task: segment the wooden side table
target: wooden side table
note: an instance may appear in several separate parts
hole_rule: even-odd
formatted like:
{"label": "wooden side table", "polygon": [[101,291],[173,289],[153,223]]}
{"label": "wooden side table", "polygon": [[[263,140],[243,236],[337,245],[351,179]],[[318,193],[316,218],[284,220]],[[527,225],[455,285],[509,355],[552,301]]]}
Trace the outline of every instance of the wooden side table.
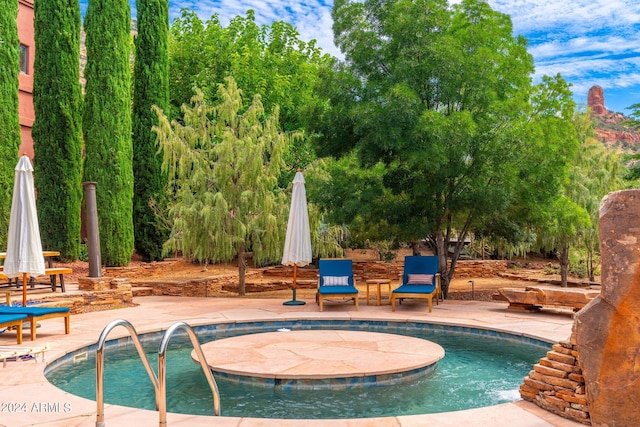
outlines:
{"label": "wooden side table", "polygon": [[371,285],[377,286],[377,306],[381,306],[381,291],[382,285],[388,285],[389,298],[391,294],[391,279],[370,279],[366,281],[366,299],[367,305],[369,305],[370,289]]}

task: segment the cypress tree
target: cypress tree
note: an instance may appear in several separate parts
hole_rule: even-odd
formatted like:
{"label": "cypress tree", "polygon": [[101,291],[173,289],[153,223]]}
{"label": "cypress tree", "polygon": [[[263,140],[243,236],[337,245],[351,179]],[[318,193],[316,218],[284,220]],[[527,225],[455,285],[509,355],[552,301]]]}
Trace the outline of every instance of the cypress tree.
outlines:
{"label": "cypress tree", "polygon": [[14,170],[18,160],[18,151],[21,141],[18,102],[18,76],[20,68],[19,61],[19,41],[16,22],[18,9],[18,0],[0,0],[0,247],[6,248],[8,228],[13,190]]}
{"label": "cypress tree", "polygon": [[82,141],[81,112],[82,96],[79,73],[80,10],[78,0],[51,0],[34,3],[36,55],[34,66],[34,98],[35,120],[32,133],[34,141],[34,177],[38,195],[38,213],[40,223],[48,225],[40,230],[43,247],[60,251],[62,260],[71,261],[78,259],[80,238],[80,212],[82,193],[81,178],[81,147]]}
{"label": "cypress tree", "polygon": [[161,210],[163,205],[163,191],[166,179],[161,170],[161,159],[157,152],[155,143],[156,135],[152,128],[157,122],[157,116],[150,108],[154,105],[166,112],[169,102],[168,61],[168,41],[169,21],[167,0],[138,0],[137,5],[137,19],[138,33],[135,39],[135,50],[133,106],[132,124],[133,128],[133,143],[134,199],[133,203],[135,247],[136,251],[145,261],[160,260],[162,256],[162,245],[168,237],[168,228],[163,227],[150,205],[151,200]]}
{"label": "cypress tree", "polygon": [[131,13],[128,0],[90,0],[84,22],[86,34],[87,60],[85,71],[86,80],[83,125],[85,145],[84,181],[97,181],[96,193],[102,261],[106,266],[123,266],[129,264],[133,250],[133,233],[132,210],[133,188],[132,154],[130,44]]}

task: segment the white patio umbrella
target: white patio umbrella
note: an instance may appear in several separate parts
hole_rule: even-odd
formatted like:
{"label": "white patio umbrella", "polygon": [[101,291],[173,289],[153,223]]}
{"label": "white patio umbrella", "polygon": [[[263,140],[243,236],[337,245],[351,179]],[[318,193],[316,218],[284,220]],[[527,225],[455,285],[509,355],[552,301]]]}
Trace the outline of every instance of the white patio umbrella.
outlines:
{"label": "white patio umbrella", "polygon": [[15,170],[15,177],[11,211],[9,225],[6,258],[4,264],[4,274],[10,278],[16,278],[22,275],[23,293],[22,304],[26,307],[27,283],[28,276],[45,275],[45,266],[39,229],[35,199],[35,194],[33,174],[33,168],[28,156],[21,156]]}
{"label": "white patio umbrella", "polygon": [[294,178],[291,204],[287,228],[282,264],[294,267],[293,282],[292,290],[293,294],[292,300],[282,303],[285,305],[302,305],[306,302],[296,300],[297,266],[303,267],[312,262],[312,253],[309,222],[304,178],[302,173],[299,169]]}

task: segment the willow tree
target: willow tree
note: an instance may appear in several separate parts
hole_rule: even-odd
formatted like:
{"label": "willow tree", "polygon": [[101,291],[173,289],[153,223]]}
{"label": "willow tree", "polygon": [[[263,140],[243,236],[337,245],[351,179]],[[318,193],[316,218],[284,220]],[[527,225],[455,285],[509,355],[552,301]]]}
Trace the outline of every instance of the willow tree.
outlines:
{"label": "willow tree", "polygon": [[219,105],[208,106],[202,92],[197,90],[191,101],[191,106],[182,106],[183,116],[181,122],[170,122],[161,110],[155,108],[159,118],[159,125],[155,128],[163,158],[162,163],[163,170],[170,177],[169,188],[173,195],[168,210],[173,223],[169,239],[165,245],[166,252],[181,251],[183,255],[205,264],[212,262],[228,262],[237,257],[239,272],[239,295],[245,295],[246,260],[252,256],[257,266],[277,261],[282,252],[288,205],[287,199],[277,186],[277,179],[284,165],[282,156],[291,136],[283,133],[278,126],[278,109],[266,116],[259,95],[254,96],[251,104],[243,112],[241,93],[234,79],[230,77],[218,89]]}
{"label": "willow tree", "polygon": [[[626,171],[623,165],[623,156],[599,142],[589,113],[583,112],[576,115],[573,120],[580,143],[580,147],[572,163],[571,172],[568,183],[565,187],[565,192],[571,199],[584,208],[590,217],[589,226],[580,230],[581,245],[586,251],[586,263],[589,280],[594,281],[595,277],[594,255],[599,252],[599,229],[598,225],[601,200],[610,192],[625,188],[624,176]],[[566,273],[561,271],[564,285],[566,281]]]}
{"label": "willow tree", "polygon": [[155,135],[152,128],[157,122],[157,117],[151,107],[156,104],[162,111],[167,109],[169,102],[168,33],[169,29],[168,0],[146,0],[137,2],[137,24],[138,32],[135,38],[135,57],[133,87],[133,160],[134,184],[133,217],[136,252],[146,261],[160,260],[162,256],[162,245],[168,237],[168,233],[150,203],[162,209],[163,190],[166,179],[161,172],[161,158],[156,154]]}
{"label": "willow tree", "polygon": [[131,14],[128,0],[92,0],[88,5],[84,24],[86,32],[87,62],[85,70],[86,83],[83,125],[85,143],[84,180],[97,182],[96,197],[99,226],[102,262],[108,266],[124,266],[130,262],[134,244],[132,213],[133,185],[132,154],[130,44]]}
{"label": "willow tree", "polygon": [[81,114],[82,96],[79,71],[80,7],[77,1],[57,0],[35,3],[35,40],[37,47],[34,66],[34,96],[35,120],[32,132],[34,143],[35,183],[38,190],[38,214],[41,223],[48,224],[40,229],[43,247],[58,250],[63,260],[76,260],[79,255],[82,188],[81,183],[81,155],[82,137]]}
{"label": "willow tree", "polygon": [[6,246],[9,217],[11,205],[14,174],[14,169],[17,162],[19,145],[21,141],[18,102],[18,95],[19,53],[18,49],[19,43],[16,21],[19,3],[15,0],[2,1],[0,9],[0,140],[0,245]]}

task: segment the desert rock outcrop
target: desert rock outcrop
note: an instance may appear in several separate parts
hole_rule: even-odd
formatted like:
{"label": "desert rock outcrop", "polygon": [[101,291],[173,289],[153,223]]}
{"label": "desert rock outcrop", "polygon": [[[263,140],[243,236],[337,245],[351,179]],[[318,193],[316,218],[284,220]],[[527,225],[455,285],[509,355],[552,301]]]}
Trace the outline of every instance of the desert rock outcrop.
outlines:
{"label": "desert rock outcrop", "polygon": [[576,315],[573,328],[572,341],[576,346],[580,364],[586,385],[586,393],[592,425],[606,427],[638,425],[640,411],[640,301],[640,190],[626,190],[609,194],[601,203],[599,224],[602,267],[602,293]]}
{"label": "desert rock outcrop", "polygon": [[602,87],[598,86],[594,86],[589,89],[587,101],[588,102],[588,106],[591,110],[593,114],[600,116],[607,114],[608,112],[604,104],[604,91]]}

